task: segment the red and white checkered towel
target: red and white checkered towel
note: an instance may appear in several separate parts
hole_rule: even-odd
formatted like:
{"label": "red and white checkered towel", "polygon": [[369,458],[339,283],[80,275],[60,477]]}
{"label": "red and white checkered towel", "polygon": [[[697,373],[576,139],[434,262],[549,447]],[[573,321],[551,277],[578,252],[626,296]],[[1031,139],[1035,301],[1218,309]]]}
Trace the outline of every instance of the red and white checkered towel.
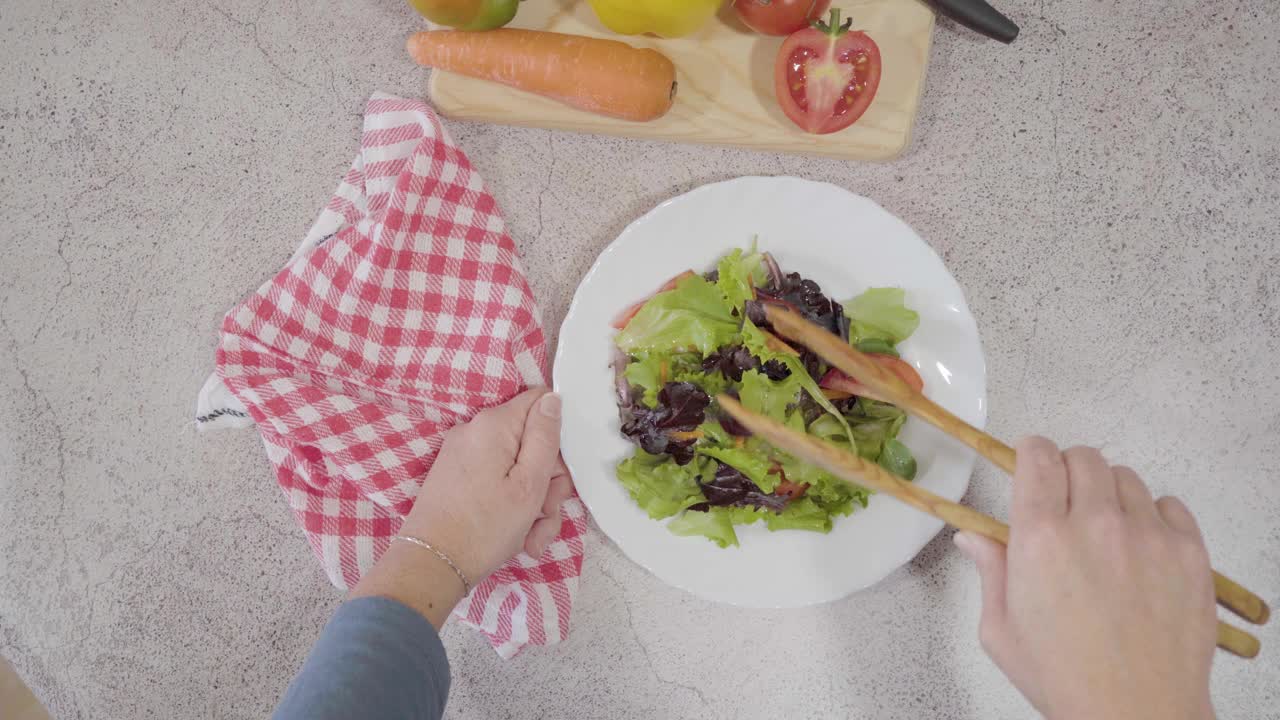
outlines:
{"label": "red and white checkered towel", "polygon": [[[257,424],[280,485],[332,583],[349,589],[385,550],[413,504],[447,429],[545,379],[546,349],[537,308],[492,196],[434,113],[422,103],[377,94],[367,103],[360,153],[319,220],[308,241],[278,275],[224,317],[216,373]],[[576,498],[564,504],[562,533],[541,558],[519,556],[476,587],[455,614],[485,633],[501,656],[511,657],[527,644],[550,644],[564,639],[582,565],[585,510]]]}

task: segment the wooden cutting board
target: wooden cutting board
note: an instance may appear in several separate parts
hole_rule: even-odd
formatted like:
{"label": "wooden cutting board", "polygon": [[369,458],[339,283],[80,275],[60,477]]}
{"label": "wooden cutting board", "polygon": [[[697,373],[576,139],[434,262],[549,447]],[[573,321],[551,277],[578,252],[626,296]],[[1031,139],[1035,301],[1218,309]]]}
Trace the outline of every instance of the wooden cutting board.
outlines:
{"label": "wooden cutting board", "polygon": [[682,142],[722,144],[769,151],[813,154],[858,160],[886,160],[896,157],[907,147],[924,83],[935,15],[918,0],[836,0],[836,4],[878,43],[883,57],[882,81],[873,103],[859,121],[844,131],[822,136],[803,133],[778,109],[773,88],[773,66],[782,39],[755,34],[739,22],[728,3],[708,25],[692,36],[679,39],[614,35],[601,25],[586,0],[526,0],[512,26],[612,38],[658,49],[672,59],[678,68],[678,95],[672,111],[656,121],[637,123],[598,116],[507,87],[446,72],[432,71],[429,93],[436,108],[452,118]]}

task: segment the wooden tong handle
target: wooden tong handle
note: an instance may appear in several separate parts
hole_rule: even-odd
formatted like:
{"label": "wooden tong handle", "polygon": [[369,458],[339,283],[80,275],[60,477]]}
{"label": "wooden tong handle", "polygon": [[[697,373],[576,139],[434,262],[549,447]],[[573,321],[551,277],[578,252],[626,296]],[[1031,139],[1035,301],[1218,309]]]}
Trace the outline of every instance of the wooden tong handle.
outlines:
{"label": "wooden tong handle", "polygon": [[[719,395],[717,400],[721,408],[753,433],[778,448],[827,471],[844,480],[889,495],[958,529],[983,535],[1004,545],[1008,545],[1009,529],[1007,524],[967,506],[952,501],[894,475],[880,466],[814,437],[791,429],[776,421],[748,410],[729,395]],[[1252,635],[1219,621],[1218,626],[1218,646],[1245,659],[1255,657],[1259,650],[1259,641]]]}
{"label": "wooden tong handle", "polygon": [[[971,425],[915,390],[894,373],[831,333],[796,314],[767,303],[764,307],[768,319],[776,331],[788,338],[804,345],[843,372],[858,380],[877,396],[926,421],[965,444],[1012,476],[1016,469],[1016,454],[1012,448],[989,434]],[[1215,592],[1218,602],[1241,617],[1255,624],[1265,624],[1271,612],[1264,599],[1214,570]]]}
{"label": "wooden tong handle", "polygon": [[716,398],[721,408],[757,436],[800,459],[820,467],[845,480],[893,497],[921,511],[934,516],[958,528],[975,532],[1007,545],[1009,529],[1006,524],[973,508],[954,502],[895,475],[878,465],[807,434],[794,431],[771,419],[748,410],[732,397],[721,395]]}
{"label": "wooden tong handle", "polygon": [[[999,440],[965,422],[934,402],[915,392],[903,383],[904,388],[914,396],[909,412],[958,439],[1013,477],[1016,467],[1016,454],[1013,449]],[[1263,599],[1235,581],[1214,570],[1213,575],[1216,599],[1219,603],[1244,619],[1259,625],[1267,623],[1270,615],[1270,608]],[[893,402],[902,408],[903,403]],[[880,367],[878,363],[871,361],[876,367]]]}

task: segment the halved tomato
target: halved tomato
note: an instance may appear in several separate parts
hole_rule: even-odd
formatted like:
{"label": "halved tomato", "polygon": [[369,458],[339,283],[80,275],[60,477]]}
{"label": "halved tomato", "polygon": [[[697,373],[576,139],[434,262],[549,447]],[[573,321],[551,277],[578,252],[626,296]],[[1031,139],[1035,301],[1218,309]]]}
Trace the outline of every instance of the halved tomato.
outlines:
{"label": "halved tomato", "polygon": [[[819,383],[822,388],[846,393],[853,395],[870,397],[876,399],[874,394],[864,384],[833,367],[824,376]],[[916,392],[922,392],[924,383],[921,376],[912,366],[899,358],[891,355],[879,354],[869,354],[870,357],[895,374]]]}
{"label": "halved tomato", "polygon": [[686,270],[669,280],[653,294],[630,306],[613,319],[611,324],[614,329],[623,330],[633,317],[638,313],[645,303],[655,295],[675,289],[679,282],[696,274],[691,270]]}
{"label": "halved tomato", "polygon": [[856,121],[870,105],[877,91],[881,73],[881,56],[878,46],[865,32],[851,32],[852,19],[840,25],[840,8],[832,8],[829,23],[820,22],[792,34],[783,42],[775,65],[775,94],[784,113],[807,133],[825,134],[844,129]]}

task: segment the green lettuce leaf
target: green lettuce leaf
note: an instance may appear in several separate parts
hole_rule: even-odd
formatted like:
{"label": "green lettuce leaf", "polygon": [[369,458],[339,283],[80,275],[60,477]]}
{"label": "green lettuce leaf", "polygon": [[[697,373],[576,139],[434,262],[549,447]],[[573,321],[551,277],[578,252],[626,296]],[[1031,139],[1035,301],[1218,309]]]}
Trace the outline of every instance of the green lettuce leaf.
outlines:
{"label": "green lettuce leaf", "polygon": [[[807,483],[811,486],[805,494],[831,513],[845,515],[851,513],[855,501],[866,507],[869,491],[851,484],[813,465],[784,454],[780,461],[786,477],[793,482]],[[845,434],[846,429],[831,416],[825,415],[816,419],[809,425],[808,433],[851,452],[856,452],[855,443]]]}
{"label": "green lettuce leaf", "polygon": [[631,387],[643,389],[642,403],[649,407],[655,407],[658,393],[666,382],[681,381],[685,377],[701,372],[700,357],[693,353],[640,353],[633,357],[624,370],[624,375]]}
{"label": "green lettuce leaf", "polygon": [[728,507],[711,507],[706,512],[686,511],[668,523],[667,528],[672,533],[681,536],[702,536],[708,538],[722,548],[739,545],[734,528],[734,515]]}
{"label": "green lettuce leaf", "polygon": [[765,253],[758,250],[758,236],[753,236],[749,252],[742,263],[749,269],[750,280],[755,287],[763,287],[770,281],[769,273],[764,261]]}
{"label": "green lettuce leaf", "polygon": [[628,354],[685,352],[698,351],[703,357],[723,345],[730,344],[738,333],[739,321],[732,314],[732,308],[716,286],[696,274],[680,281],[676,289],[658,294],[649,300],[616,337],[616,345]]}
{"label": "green lettuce leaf", "polygon": [[744,257],[743,250],[735,249],[720,260],[717,267],[718,275],[716,284],[726,301],[741,314],[746,301],[754,298],[753,288],[754,284],[753,276],[755,269],[761,266],[762,257],[757,252]]}
{"label": "green lettuce leaf", "polygon": [[768,454],[767,446],[761,441],[752,437],[744,447],[698,447],[698,454],[715,459],[739,471],[759,487],[764,493],[771,493],[780,481],[780,477],[769,472],[774,464]]}
{"label": "green lettuce leaf", "polygon": [[689,382],[697,386],[713,398],[717,395],[735,388],[735,383],[718,370],[709,372],[703,370],[699,367],[695,370],[681,371],[674,374],[672,380],[676,382]]}
{"label": "green lettuce leaf", "polygon": [[[824,394],[798,357],[768,349],[763,333],[746,319],[743,329],[744,346],[763,361],[772,359],[784,363],[792,372],[785,380],[776,382],[756,371],[744,372],[740,394],[744,406],[790,425],[793,429],[806,431],[800,412],[787,413],[789,404],[797,399],[801,390],[808,393],[827,413],[811,422],[807,431],[854,453],[858,448],[856,436],[844,417]],[[848,514],[853,509],[850,500],[855,494],[848,484],[811,464],[800,461],[784,453],[779,454],[785,475],[790,481],[811,484],[810,494],[829,488],[829,504],[833,512]],[[864,494],[862,500],[865,507],[865,490],[857,489]]]}
{"label": "green lettuce leaf", "polygon": [[631,386],[644,390],[640,401],[649,408],[656,405],[658,393],[667,382],[689,382],[699,387],[713,397],[734,388],[735,384],[718,370],[706,371],[701,368],[701,358],[695,353],[638,353],[624,369],[624,375]]}
{"label": "green lettuce leaf", "polygon": [[910,450],[902,443],[895,438],[891,437],[885,441],[882,453],[877,461],[880,466],[893,473],[907,480],[914,480],[917,472],[917,463]]}
{"label": "green lettuce leaf", "polygon": [[805,495],[834,515],[847,515],[852,514],[854,502],[865,509],[872,491],[862,487],[828,475],[829,481],[812,486]]}
{"label": "green lettuce leaf", "polygon": [[729,446],[734,444],[734,437],[725,430],[719,421],[713,420],[708,420],[697,428],[703,432],[703,447],[718,446]]}
{"label": "green lettuce leaf", "polygon": [[855,347],[861,352],[891,355],[895,357],[900,357],[900,354],[893,344],[887,340],[882,338],[867,338],[854,343]]}
{"label": "green lettuce leaf", "polygon": [[858,453],[863,457],[872,461],[878,461],[883,451],[886,441],[897,436],[906,420],[906,414],[896,406],[860,397],[846,418],[849,423]]}
{"label": "green lettuce leaf", "polygon": [[743,371],[740,393],[740,400],[746,408],[781,422],[786,422],[789,408],[798,402],[799,394],[804,388],[802,381],[795,373],[782,381],[773,381],[764,374],[756,370]]}
{"label": "green lettuce leaf", "polygon": [[807,430],[810,434],[848,450],[853,450],[854,443],[847,434],[849,427],[840,423],[830,415],[824,415],[814,420],[809,426]]}
{"label": "green lettuce leaf", "polygon": [[696,457],[689,464],[681,466],[668,456],[651,455],[638,448],[634,456],[623,461],[618,466],[616,472],[618,479],[629,492],[634,501],[654,519],[669,517],[692,505],[704,500],[697,482],[699,476],[714,474],[713,461]]}
{"label": "green lettuce leaf", "polygon": [[[846,422],[838,410],[822,392],[817,382],[808,372],[800,358],[785,352],[775,351],[768,347],[767,339],[761,330],[749,319],[745,319],[742,328],[742,341],[747,350],[764,362],[775,359],[792,371],[786,381],[794,381],[810,395],[815,402],[842,424]],[[774,417],[780,420],[784,418]]]}
{"label": "green lettuce leaf", "polygon": [[832,514],[847,515],[853,511],[853,502],[858,502],[861,506],[866,507],[870,492],[864,488],[849,483],[833,475],[818,467],[782,453],[779,461],[788,480],[797,483],[806,483],[810,485],[804,497],[811,499]]}
{"label": "green lettuce leaf", "polygon": [[850,338],[854,344],[873,339],[880,339],[894,345],[908,338],[919,326],[919,314],[905,306],[905,291],[900,288],[871,288],[849,302],[844,303],[845,312],[851,321]]}
{"label": "green lettuce leaf", "polygon": [[807,496],[791,502],[779,513],[766,515],[765,521],[769,530],[793,529],[814,531],[824,533],[830,532],[832,525],[831,513],[826,509]]}
{"label": "green lettuce leaf", "polygon": [[642,402],[652,408],[656,403],[656,396],[661,387],[661,362],[662,354],[653,354],[639,358],[634,358],[625,367],[623,374],[631,387],[643,390]]}
{"label": "green lettuce leaf", "polygon": [[773,514],[771,511],[753,507],[744,506],[742,507],[731,507],[727,508],[733,525],[749,525],[767,517]]}

